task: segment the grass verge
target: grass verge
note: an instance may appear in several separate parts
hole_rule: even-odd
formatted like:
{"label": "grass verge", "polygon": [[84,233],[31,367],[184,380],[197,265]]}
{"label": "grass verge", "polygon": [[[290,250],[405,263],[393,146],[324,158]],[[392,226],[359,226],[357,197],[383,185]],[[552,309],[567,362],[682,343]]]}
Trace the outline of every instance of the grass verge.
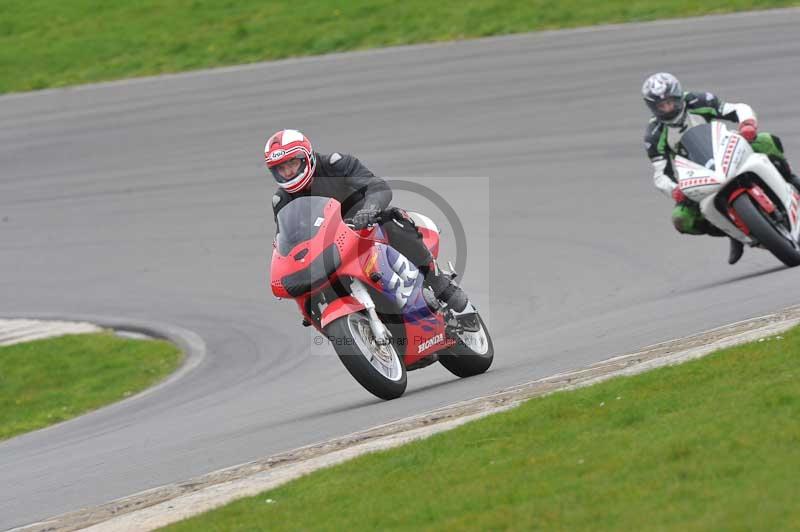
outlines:
{"label": "grass verge", "polygon": [[797,472],[800,468],[800,329],[795,328],[782,336],[718,352],[700,360],[529,401],[522,406],[400,448],[367,456],[315,473],[275,489],[168,527],[170,531],[209,530],[500,530],[796,530],[800,521],[800,507],[797,503]]}
{"label": "grass verge", "polygon": [[303,2],[188,0],[131,0],[126,2],[97,0],[4,0],[0,20],[0,93],[27,90],[265,60],[392,45],[438,41],[606,23],[625,22],[797,5],[797,0],[709,0],[702,2],[683,0],[608,0],[516,1],[486,0],[406,0],[400,3],[393,0],[308,0]]}
{"label": "grass verge", "polygon": [[0,440],[62,421],[126,397],[144,389],[161,380],[178,366],[182,356],[178,348],[166,341],[124,339],[108,333],[71,335],[0,347]]}

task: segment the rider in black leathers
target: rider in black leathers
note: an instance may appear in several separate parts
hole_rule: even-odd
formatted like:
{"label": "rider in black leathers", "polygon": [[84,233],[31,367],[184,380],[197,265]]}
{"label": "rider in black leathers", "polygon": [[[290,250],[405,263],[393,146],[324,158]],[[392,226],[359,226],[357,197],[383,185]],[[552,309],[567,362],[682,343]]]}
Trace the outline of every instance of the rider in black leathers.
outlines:
{"label": "rider in black leathers", "polygon": [[268,167],[278,183],[279,187],[272,199],[274,214],[276,218],[279,211],[295,198],[305,196],[332,197],[342,204],[342,216],[346,219],[352,219],[355,228],[362,228],[374,222],[379,222],[391,245],[409,259],[424,274],[424,281],[438,299],[457,312],[464,310],[468,301],[466,294],[447,274],[441,272],[412,220],[404,210],[390,206],[392,191],[384,180],[376,176],[354,156],[340,153],[322,154],[313,151],[310,141],[297,130],[282,130],[271,136],[264,149]]}

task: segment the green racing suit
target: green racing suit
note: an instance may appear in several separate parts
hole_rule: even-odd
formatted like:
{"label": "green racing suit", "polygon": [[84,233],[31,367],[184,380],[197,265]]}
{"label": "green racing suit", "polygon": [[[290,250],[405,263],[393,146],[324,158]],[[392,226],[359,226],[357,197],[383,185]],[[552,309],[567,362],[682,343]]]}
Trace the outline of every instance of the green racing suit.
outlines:
{"label": "green racing suit", "polygon": [[[655,118],[651,119],[647,127],[644,140],[646,152],[654,168],[654,183],[657,188],[670,197],[677,184],[672,165],[672,156],[676,151],[682,135],[687,129],[712,120],[724,120],[734,122],[742,122],[749,119],[755,120],[755,114],[750,106],[740,103],[736,104],[723,102],[711,92],[701,93],[688,92],[683,95],[686,109],[683,119],[678,124],[666,124]],[[724,236],[723,232],[711,225],[702,215],[697,203],[687,199],[676,204],[672,213],[673,224],[680,233],[701,235]],[[782,144],[779,138],[769,133],[760,132],[751,144],[753,151],[767,155],[784,178],[791,183],[794,178],[784,154]]]}

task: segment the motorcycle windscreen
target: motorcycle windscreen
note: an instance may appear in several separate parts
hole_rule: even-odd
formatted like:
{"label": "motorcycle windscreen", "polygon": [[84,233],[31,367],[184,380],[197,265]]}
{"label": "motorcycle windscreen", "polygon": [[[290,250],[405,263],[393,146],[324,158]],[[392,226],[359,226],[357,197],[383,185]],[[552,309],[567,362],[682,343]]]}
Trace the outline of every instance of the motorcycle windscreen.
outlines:
{"label": "motorcycle windscreen", "polygon": [[299,244],[314,238],[319,231],[324,222],[324,209],[331,199],[317,196],[305,196],[294,199],[280,210],[277,217],[278,233],[276,238],[278,250],[281,255],[286,256]]}
{"label": "motorcycle windscreen", "polygon": [[679,154],[697,164],[711,170],[715,168],[713,141],[712,128],[710,124],[703,124],[690,129],[681,136]]}

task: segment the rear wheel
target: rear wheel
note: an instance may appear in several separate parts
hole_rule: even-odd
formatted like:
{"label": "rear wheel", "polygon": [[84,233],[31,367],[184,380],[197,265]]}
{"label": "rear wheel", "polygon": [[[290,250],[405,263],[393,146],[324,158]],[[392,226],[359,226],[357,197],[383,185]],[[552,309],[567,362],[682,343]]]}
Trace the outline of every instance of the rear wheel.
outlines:
{"label": "rear wheel", "polygon": [[785,226],[773,220],[756,206],[748,194],[743,194],[734,200],[733,207],[736,212],[750,231],[755,239],[786,265],[792,267],[800,265],[800,251]]}
{"label": "rear wheel", "polygon": [[403,394],[407,384],[406,369],[395,348],[392,344],[381,346],[376,343],[368,318],[364,313],[358,312],[340,318],[329,324],[325,329],[325,333],[333,344],[338,356],[349,373],[368,391],[379,398],[387,400],[397,398]]}
{"label": "rear wheel", "polygon": [[469,377],[483,373],[489,369],[493,360],[493,344],[488,330],[478,312],[474,314],[462,316],[458,318],[463,330],[453,335],[457,343],[453,346],[439,352],[439,362],[453,374],[460,377]]}

